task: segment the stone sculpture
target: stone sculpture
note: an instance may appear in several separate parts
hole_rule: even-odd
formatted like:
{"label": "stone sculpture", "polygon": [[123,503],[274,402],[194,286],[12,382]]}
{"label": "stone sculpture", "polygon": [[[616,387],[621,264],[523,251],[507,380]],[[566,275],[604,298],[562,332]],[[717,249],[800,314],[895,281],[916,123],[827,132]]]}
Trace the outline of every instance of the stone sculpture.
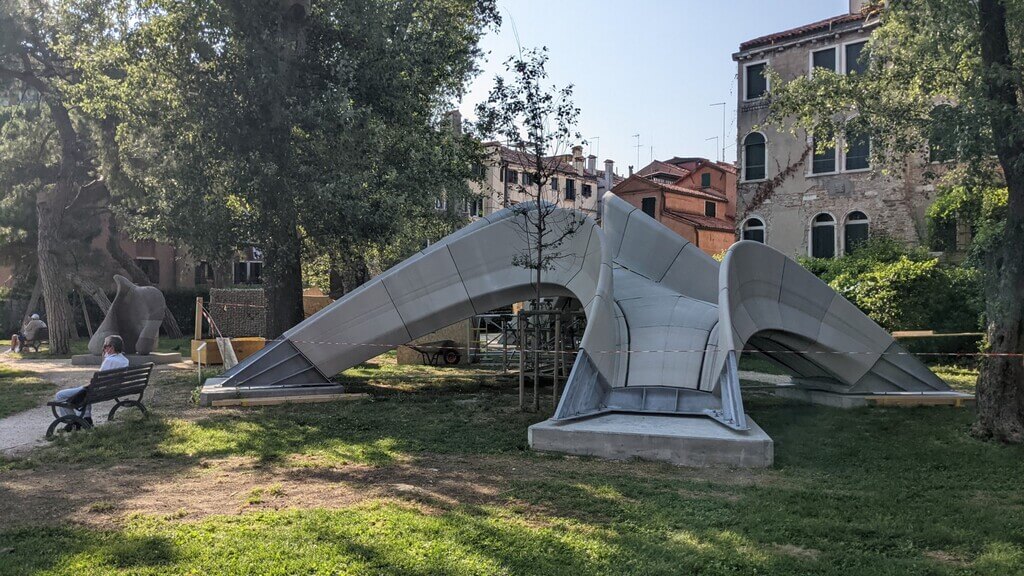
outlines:
{"label": "stone sculpture", "polygon": [[[545,296],[572,296],[580,301],[588,319],[579,352],[552,420],[559,424],[610,413],[709,417],[740,436],[757,432],[768,442],[758,465],[771,462],[771,440],[745,416],[737,372],[738,356],[753,349],[793,371],[798,385],[849,395],[897,393],[950,394],[949,388],[878,325],[800,265],[763,244],[744,240],[731,247],[721,264],[638,209],[611,194],[604,195],[602,226],[589,219],[559,250],[566,255],[544,274]],[[215,385],[237,391],[274,387],[328,386],[332,375],[439,328],[533,296],[532,271],[512,265],[513,259],[525,249],[520,211],[505,210],[483,218],[436,243],[318,312],[225,374]],[[559,209],[547,218],[557,232],[559,219],[579,218],[572,212]]]}
{"label": "stone sculpture", "polygon": [[164,296],[158,288],[150,286],[137,286],[128,279],[120,275],[114,275],[117,291],[115,297],[103,321],[89,341],[89,352],[94,355],[102,355],[103,340],[109,335],[116,334],[122,337],[126,355],[149,355],[157,348],[160,330],[166,307]]}

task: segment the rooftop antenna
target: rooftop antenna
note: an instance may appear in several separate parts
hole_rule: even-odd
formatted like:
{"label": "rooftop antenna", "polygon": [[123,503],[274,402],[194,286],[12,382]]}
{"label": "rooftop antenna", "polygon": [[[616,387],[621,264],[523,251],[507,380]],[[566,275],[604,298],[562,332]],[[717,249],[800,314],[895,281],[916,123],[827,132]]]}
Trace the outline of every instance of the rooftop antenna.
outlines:
{"label": "rooftop antenna", "polygon": [[635,147],[637,150],[637,169],[639,169],[640,148],[643,146],[640,142],[640,134],[638,133],[633,135],[633,136],[637,141],[637,145],[636,143]]}
{"label": "rooftop antenna", "polygon": [[591,146],[593,155],[599,157],[599,143],[600,137],[598,136],[596,137],[591,137],[587,139],[588,144],[592,143],[592,141],[596,141],[597,143],[596,151],[595,151],[593,146]]}
{"label": "rooftop antenna", "polygon": [[720,141],[721,147],[721,157],[720,161],[725,162],[726,129],[726,117],[727,107],[725,102],[716,103],[710,104],[710,107],[722,106],[723,122],[723,127],[722,136]]}
{"label": "rooftop antenna", "polygon": [[717,155],[719,151],[718,150],[719,137],[717,136],[713,136],[715,137],[706,138],[705,141],[715,140],[716,142],[716,155]]}

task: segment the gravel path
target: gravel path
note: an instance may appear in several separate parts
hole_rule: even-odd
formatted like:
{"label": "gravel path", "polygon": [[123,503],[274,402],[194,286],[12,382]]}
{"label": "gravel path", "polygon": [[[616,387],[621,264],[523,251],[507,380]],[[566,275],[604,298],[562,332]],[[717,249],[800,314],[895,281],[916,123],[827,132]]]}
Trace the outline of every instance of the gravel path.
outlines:
{"label": "gravel path", "polygon": [[[52,411],[44,402],[41,406],[0,419],[0,454],[10,456],[19,454],[45,443],[45,431],[53,419]],[[97,366],[72,366],[69,358],[56,360],[6,360],[6,364],[21,369],[35,372],[36,376],[55,385],[55,390],[86,384]],[[96,425],[104,423],[113,401],[96,404],[93,408],[93,418]],[[157,366],[155,370],[180,369],[192,369],[191,364],[181,363],[168,365]]]}

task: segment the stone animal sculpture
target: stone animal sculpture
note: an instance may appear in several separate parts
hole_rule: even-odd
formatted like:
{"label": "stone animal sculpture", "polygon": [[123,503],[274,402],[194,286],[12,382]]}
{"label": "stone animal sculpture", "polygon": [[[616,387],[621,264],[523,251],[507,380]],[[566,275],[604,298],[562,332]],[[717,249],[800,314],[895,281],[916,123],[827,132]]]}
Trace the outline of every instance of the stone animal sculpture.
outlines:
{"label": "stone animal sculpture", "polygon": [[143,355],[149,354],[156,349],[159,337],[159,331],[166,309],[165,298],[158,288],[150,286],[137,286],[128,279],[120,275],[115,275],[114,279],[117,289],[115,297],[103,321],[89,341],[89,352],[95,355],[102,354],[103,342],[106,336],[114,334],[120,335],[124,342],[124,354]]}
{"label": "stone animal sculpture", "polygon": [[[798,385],[841,394],[865,394],[903,392],[949,394],[949,388],[878,325],[800,265],[764,244],[744,240],[730,247],[721,265],[700,249],[633,206],[611,194],[603,196],[603,224],[588,219],[558,250],[563,254],[543,276],[545,296],[572,296],[581,302],[588,319],[581,347],[553,419],[565,420],[612,412],[706,416],[734,430],[747,430],[736,365],[741,352],[755,350],[796,374]],[[330,384],[329,377],[385,351],[463,319],[533,297],[532,271],[511,264],[526,249],[521,205],[486,216],[434,244],[316,313],[225,374],[221,386],[241,388]],[[551,233],[558,234],[562,223],[581,218],[575,211],[559,209],[548,217]]]}

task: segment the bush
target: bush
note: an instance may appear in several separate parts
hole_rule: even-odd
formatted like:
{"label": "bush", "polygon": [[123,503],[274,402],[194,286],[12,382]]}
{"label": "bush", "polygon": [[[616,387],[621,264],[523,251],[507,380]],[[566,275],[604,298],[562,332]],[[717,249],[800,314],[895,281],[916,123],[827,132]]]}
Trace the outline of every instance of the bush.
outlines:
{"label": "bush", "polygon": [[209,289],[178,289],[164,292],[166,304],[168,308],[178,323],[181,330],[185,337],[189,338],[193,335],[195,322],[195,303],[196,297],[201,296],[204,298],[204,302],[209,303]]}
{"label": "bush", "polygon": [[970,268],[941,266],[937,259],[920,250],[908,250],[893,240],[883,238],[872,240],[848,257],[836,259],[801,259],[803,265],[889,331],[903,330],[974,331],[979,329],[983,307],[981,279],[978,271]]}

